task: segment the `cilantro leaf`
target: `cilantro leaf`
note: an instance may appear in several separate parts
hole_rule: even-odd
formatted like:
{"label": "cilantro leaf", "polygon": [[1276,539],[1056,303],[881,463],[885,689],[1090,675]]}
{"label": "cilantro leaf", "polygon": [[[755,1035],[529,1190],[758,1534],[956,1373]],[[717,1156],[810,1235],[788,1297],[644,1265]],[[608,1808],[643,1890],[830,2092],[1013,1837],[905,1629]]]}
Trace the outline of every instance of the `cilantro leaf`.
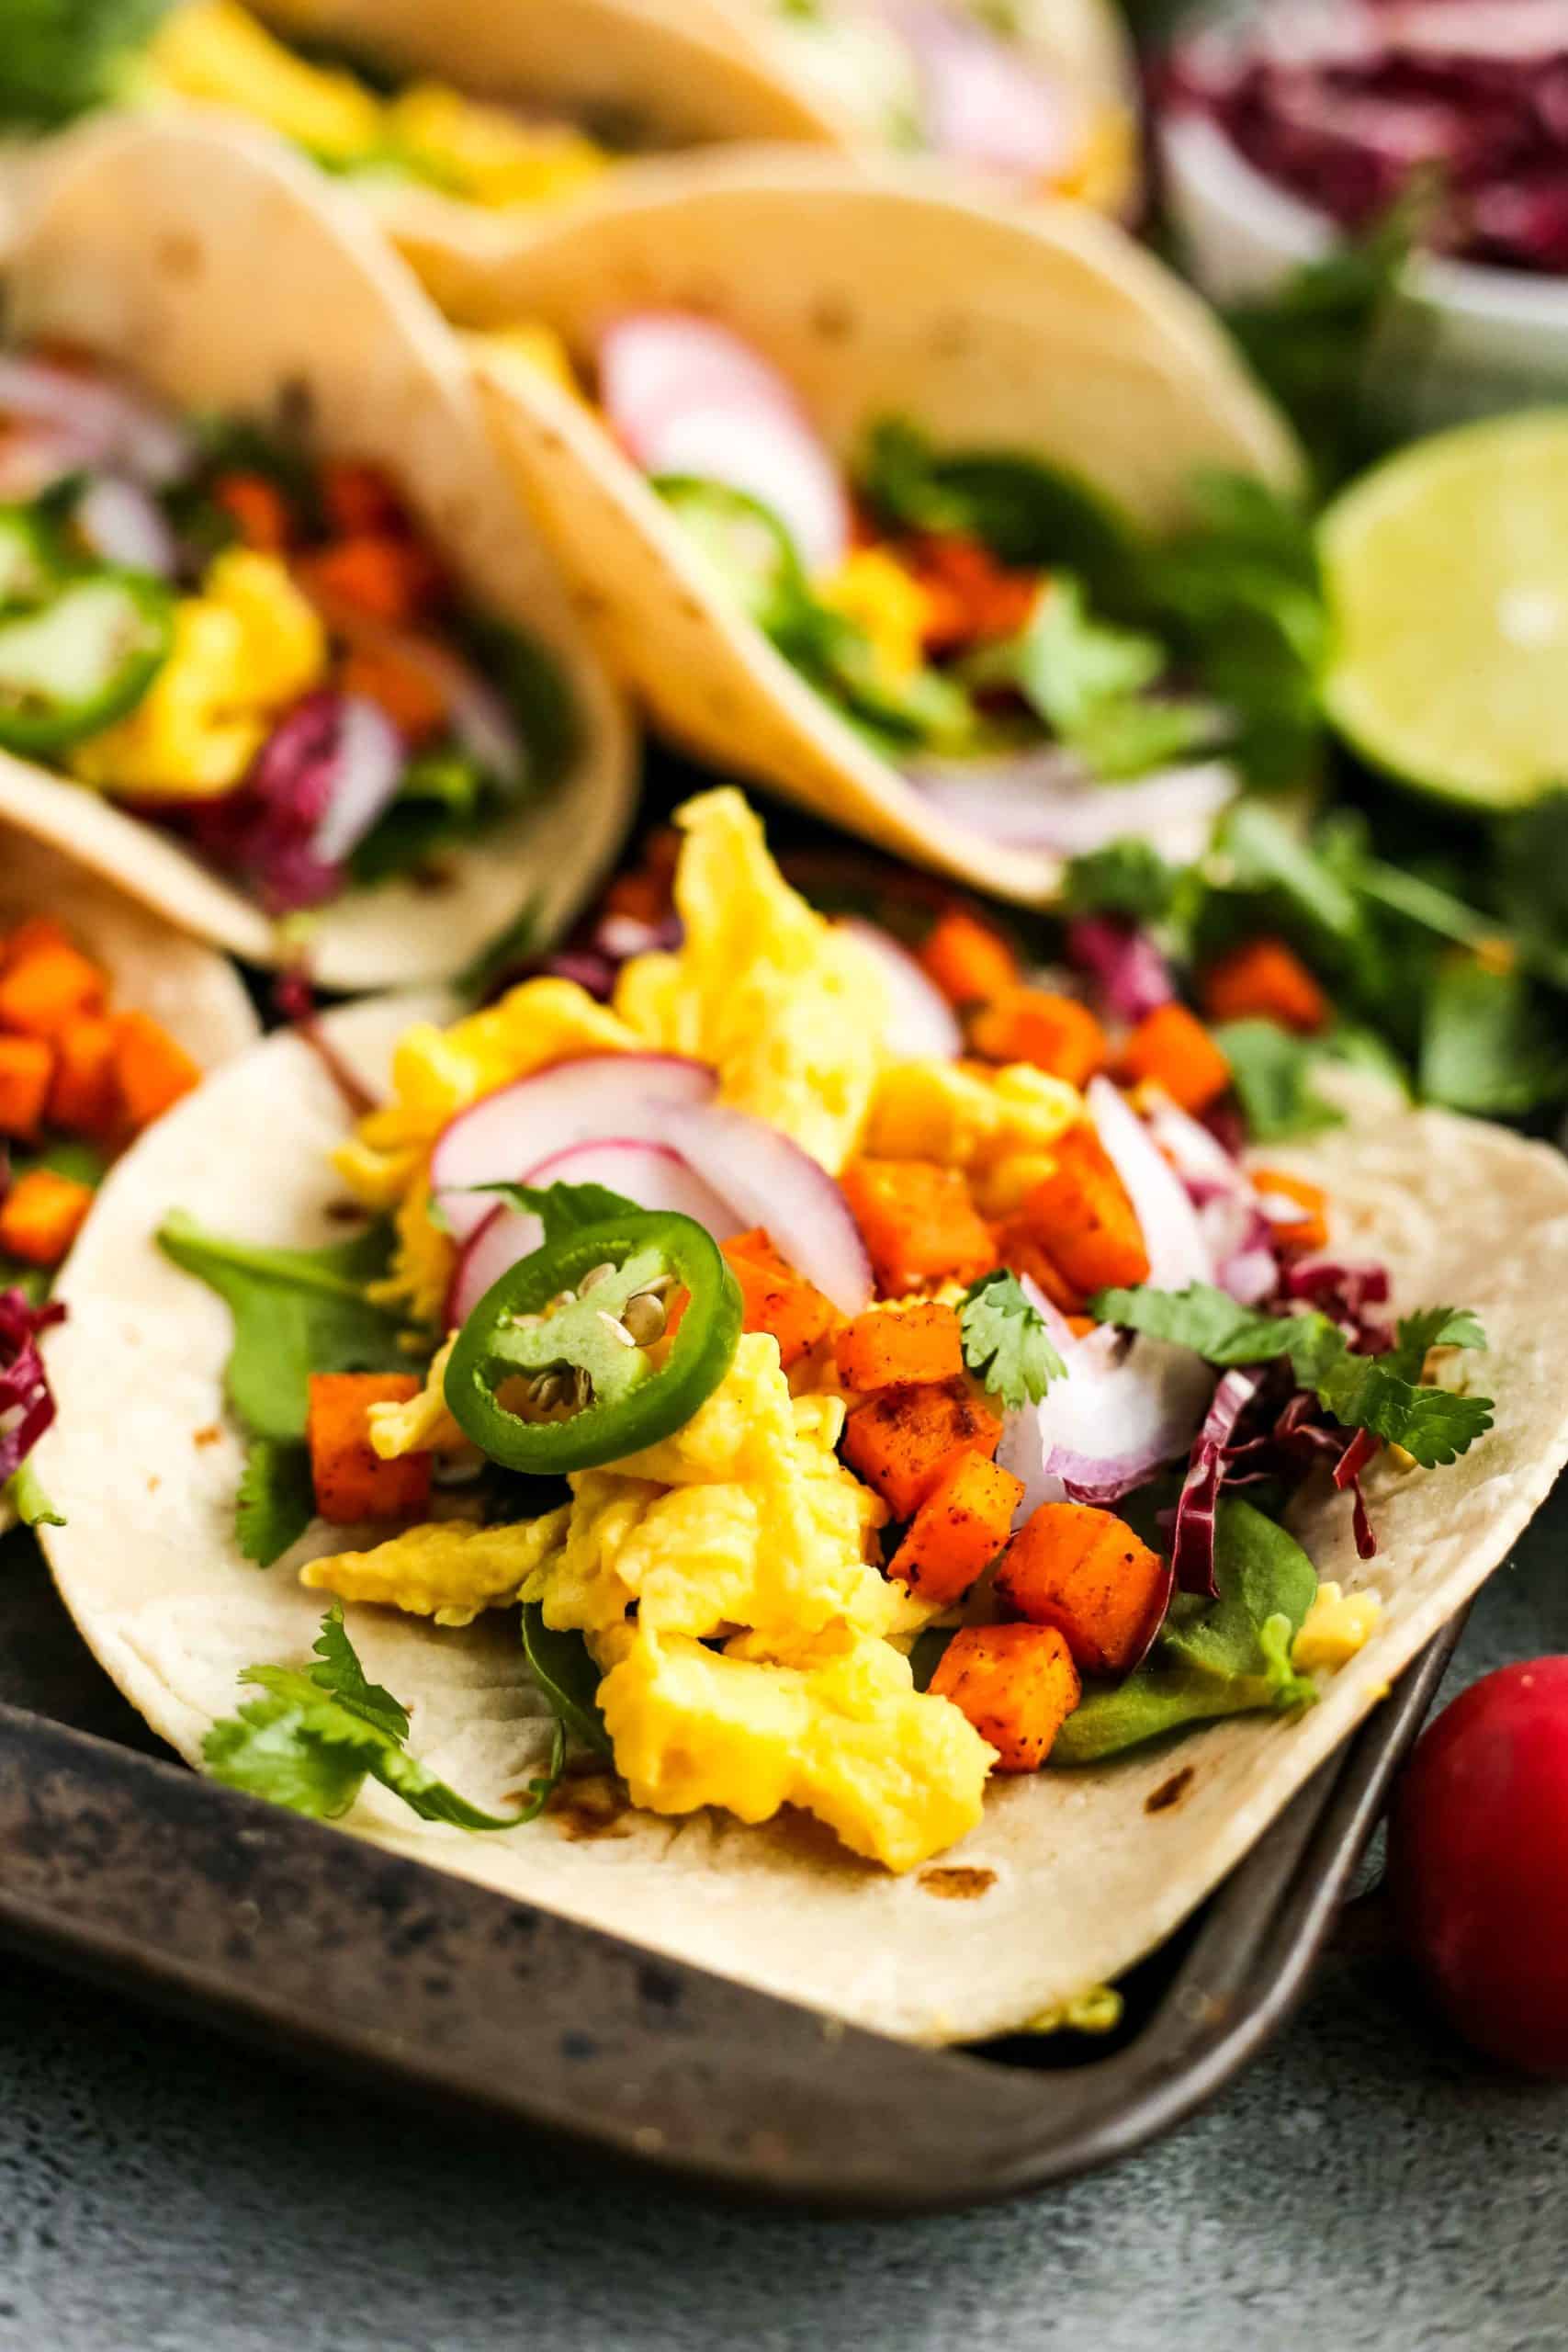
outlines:
{"label": "cilantro leaf", "polygon": [[0,123],[37,130],[57,127],[80,113],[116,98],[129,84],[134,51],[150,35],[170,0],[7,0],[5,41],[0,46]]}
{"label": "cilantro leaf", "polygon": [[476,1831],[507,1830],[537,1816],[559,1779],[564,1761],[564,1733],[558,1723],[547,1772],[530,1782],[524,1805],[512,1816],[491,1815],[471,1804],[405,1751],[408,1713],[385,1688],[368,1682],[344,1626],[342,1606],[334,1605],[324,1619],[314,1650],[317,1663],[309,1669],[264,1665],[244,1668],[239,1681],[264,1693],[211,1727],[203,1744],[204,1759],[212,1777],[312,1817],[334,1819],[349,1809],[367,1776],[379,1781],[423,1818]]}
{"label": "cilantro leaf", "polygon": [[349,1240],[315,1250],[268,1248],[205,1233],[183,1212],[168,1216],[156,1237],[165,1254],[178,1266],[204,1281],[229,1305],[234,1320],[234,1341],[224,1376],[227,1398],[250,1436],[286,1445],[305,1436],[309,1376],[313,1372],[407,1370],[397,1310],[372,1301],[367,1286],[387,1272],[391,1238],[389,1226],[380,1222]]}
{"label": "cilantro leaf", "polygon": [[583,1227],[641,1213],[635,1203],[606,1187],[594,1183],[573,1185],[559,1182],[541,1189],[518,1182],[498,1182],[473,1187],[474,1191],[496,1196],[513,1210],[537,1215],[544,1227],[542,1247],[554,1247]]}
{"label": "cilantro leaf", "polygon": [[613,1748],[596,1697],[601,1675],[580,1632],[551,1629],[545,1623],[541,1603],[525,1600],[521,1611],[523,1648],[529,1670],[560,1724],[587,1746],[608,1758]]}
{"label": "cilantro leaf", "polygon": [[41,1525],[62,1527],[68,1523],[64,1516],[55,1509],[38,1476],[35,1467],[29,1458],[24,1460],[0,1489],[0,1494],[23,1526],[33,1530]]}
{"label": "cilantro leaf", "polygon": [[1213,1285],[1195,1283],[1178,1293],[1145,1287],[1100,1291],[1089,1303],[1095,1318],[1185,1346],[1221,1369],[1287,1359],[1300,1385],[1314,1390],[1325,1410],[1348,1430],[1360,1430],[1401,1446],[1425,1466],[1451,1463],[1492,1426],[1492,1401],[1418,1385],[1426,1356],[1431,1346],[1484,1347],[1484,1335],[1473,1313],[1446,1307],[1427,1309],[1401,1320],[1394,1349],[1382,1356],[1355,1355],[1337,1326],[1318,1311],[1276,1317],[1241,1305]]}
{"label": "cilantro leaf", "polygon": [[261,1566],[270,1566],[300,1538],[315,1514],[309,1453],[303,1444],[254,1437],[249,1443],[236,1497],[236,1536],[242,1555]]}
{"label": "cilantro leaf", "polygon": [[1069,915],[1108,914],[1123,916],[1143,922],[1157,922],[1170,914],[1176,904],[1181,876],[1149,842],[1130,836],[1071,859],[1065,869],[1062,890],[1063,910]]}
{"label": "cilantro leaf", "polygon": [[1251,1138],[1266,1143],[1306,1136],[1343,1124],[1343,1114],[1316,1092],[1312,1080],[1325,1054],[1322,1041],[1301,1037],[1270,1020],[1255,1018],[1222,1024],[1212,1033],[1230,1064],[1234,1085]]}
{"label": "cilantro leaf", "polygon": [[1209,709],[1173,700],[1140,700],[1170,666],[1168,654],[1156,638],[1093,618],[1089,610],[1082,584],[1069,573],[1055,574],[1024,628],[1013,639],[976,656],[965,672],[976,685],[1013,684],[1059,739],[1078,752],[1097,775],[1106,779],[1128,778],[1170,762],[1214,738],[1216,715]]}
{"label": "cilantro leaf", "polygon": [[966,1365],[1010,1410],[1041,1401],[1052,1379],[1065,1376],[1066,1366],[1049,1337],[1045,1322],[1011,1271],[997,1271],[970,1284],[959,1319]]}
{"label": "cilantro leaf", "polygon": [[1495,968],[1474,957],[1454,957],[1438,966],[1425,1004],[1418,1058],[1419,1087],[1425,1098],[1450,1108],[1482,1115],[1517,1116],[1568,1095],[1568,1059],[1528,983],[1518,970]]}

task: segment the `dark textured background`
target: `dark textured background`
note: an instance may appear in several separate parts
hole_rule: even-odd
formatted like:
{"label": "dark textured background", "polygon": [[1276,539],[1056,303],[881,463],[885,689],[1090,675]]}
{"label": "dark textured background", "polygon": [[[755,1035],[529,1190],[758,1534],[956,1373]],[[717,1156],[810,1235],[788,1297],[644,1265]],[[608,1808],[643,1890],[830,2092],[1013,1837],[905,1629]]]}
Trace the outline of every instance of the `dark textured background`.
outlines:
{"label": "dark textured background", "polygon": [[[1427,2018],[1402,1968],[1385,1953],[1375,1897],[1353,1908],[1310,2004],[1283,2041],[1205,2117],[1115,2172],[1020,2206],[935,2222],[842,2225],[726,2211],[673,2198],[647,2180],[566,2167],[550,2148],[489,2140],[299,2076],[281,2065],[33,1969],[0,1962],[0,2346],[37,2352],[238,2352],[241,2346],[306,2352],[444,2352],[520,2344],[617,2352],[965,2346],[1004,2352],[1055,2344],[1098,2352],[1312,2345],[1329,2352],[1538,2352],[1568,2345],[1568,2090],[1509,2083],[1472,2061]],[[1456,1685],[1509,1657],[1568,1648],[1568,1488],[1480,1601],[1453,1669]],[[26,1661],[47,1683],[50,1656]]]}

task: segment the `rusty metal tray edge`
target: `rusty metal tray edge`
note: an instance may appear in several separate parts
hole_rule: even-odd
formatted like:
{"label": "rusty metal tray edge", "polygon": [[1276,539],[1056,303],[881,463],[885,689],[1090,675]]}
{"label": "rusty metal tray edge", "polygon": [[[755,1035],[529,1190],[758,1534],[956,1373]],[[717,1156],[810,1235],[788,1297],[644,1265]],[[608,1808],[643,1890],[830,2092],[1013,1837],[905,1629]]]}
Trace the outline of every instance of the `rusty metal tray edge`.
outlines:
{"label": "rusty metal tray edge", "polygon": [[833,2211],[908,2214],[960,2208],[1044,2187],[1115,2160],[1190,2116],[1254,2057],[1301,1999],[1402,1759],[1416,1736],[1461,1629],[1456,1619],[1409,1668],[1382,1709],[1325,1765],[1203,1909],[1174,1975],[1141,2031],[1104,2058],[1046,2071],[900,2044],[393,1856],[19,1706],[0,1705],[0,1942],[198,2020],[423,2102],[544,2134],[714,2190]]}

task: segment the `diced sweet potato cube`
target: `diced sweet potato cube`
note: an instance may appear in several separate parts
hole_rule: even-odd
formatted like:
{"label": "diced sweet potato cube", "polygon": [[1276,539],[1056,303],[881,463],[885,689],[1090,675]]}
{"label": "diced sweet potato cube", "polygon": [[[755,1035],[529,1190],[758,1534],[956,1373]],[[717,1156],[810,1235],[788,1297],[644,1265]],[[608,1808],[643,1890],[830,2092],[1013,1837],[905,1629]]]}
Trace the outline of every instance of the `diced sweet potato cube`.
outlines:
{"label": "diced sweet potato cube", "polygon": [[26,1171],[12,1183],[0,1203],[0,1251],[33,1266],[51,1269],[60,1263],[71,1247],[93,1201],[92,1188],[41,1166]]}
{"label": "diced sweet potato cube", "polygon": [[938,1482],[970,1451],[993,1457],[1001,1434],[1001,1425],[974,1398],[964,1380],[884,1389],[849,1414],[840,1448],[844,1460],[887,1504],[897,1519],[911,1519]]}
{"label": "diced sweet potato cube", "polygon": [[0,1136],[22,1139],[36,1135],[44,1114],[54,1069],[55,1049],[44,1039],[19,1035],[0,1035]]}
{"label": "diced sweet potato cube", "polygon": [[134,1134],[161,1115],[200,1081],[200,1068],[178,1043],[152,1017],[138,1011],[116,1016],[114,1076],[120,1118]]}
{"label": "diced sweet potato cube", "polygon": [[213,485],[212,501],[228,517],[241,544],[257,552],[279,556],[287,551],[294,536],[293,522],[288,503],[278,486],[265,475],[254,471],[239,470],[222,475]]}
{"label": "diced sweet potato cube", "polygon": [[1109,1063],[1109,1046],[1103,1029],[1089,1009],[1070,997],[1021,985],[1006,991],[985,1007],[970,1024],[969,1042],[975,1052],[993,1063],[1030,1063],[1079,1089]]}
{"label": "diced sweet potato cube", "polygon": [[840,1329],[835,1340],[835,1359],[840,1377],[852,1390],[871,1391],[892,1385],[946,1381],[962,1376],[964,1366],[959,1317],[954,1307],[935,1302],[921,1302],[908,1307],[873,1309]]}
{"label": "diced sweet potato cube", "polygon": [[1101,1287],[1136,1284],[1148,1279],[1149,1261],[1138,1220],[1127,1193],[1092,1128],[1081,1125],[1061,1138],[1053,1172],[1029,1194],[1016,1221],[1020,1228],[1034,1235],[1070,1288],[1085,1299]]}
{"label": "diced sweet potato cube", "polygon": [[1000,1223],[994,1228],[1002,1263],[1012,1272],[1032,1280],[1050,1302],[1069,1317],[1083,1306],[1085,1295],[1069,1283],[1046,1249],[1026,1207]]}
{"label": "diced sweet potato cube", "polygon": [[86,1014],[69,1025],[55,1042],[56,1058],[46,1114],[49,1125],[78,1136],[102,1136],[114,1125],[117,1104],[114,1073],[117,1027],[107,1015]]}
{"label": "diced sweet potato cube", "polygon": [[98,1012],[106,1000],[106,981],[102,971],[67,940],[39,942],[29,948],[21,947],[19,933],[0,976],[0,1030],[51,1040],[84,1013]]}
{"label": "diced sweet potato cube", "polygon": [[1182,1109],[1197,1115],[1226,1091],[1231,1082],[1231,1068],[1222,1049],[1194,1014],[1179,1003],[1171,1001],[1149,1012],[1123,1043],[1120,1057],[1121,1072],[1128,1083],[1150,1081],[1160,1086]]}
{"label": "diced sweet potato cube", "polygon": [[1055,1627],[1013,1623],[963,1628],[952,1637],[928,1688],[957,1706],[977,1733],[998,1751],[998,1771],[1032,1772],[1043,1765],[1064,1721],[1078,1702],[1082,1687],[1065,1639]]}
{"label": "diced sweet potato cube", "polygon": [[1143,1655],[1168,1592],[1168,1564],[1113,1513],[1083,1504],[1055,1501],[1037,1508],[1010,1544],[995,1578],[998,1600],[1033,1624],[1054,1626],[1060,1630],[1079,1669],[1093,1674],[1124,1674]]}
{"label": "diced sweet potato cube", "polygon": [[941,1478],[922,1503],[889,1566],[889,1573],[924,1600],[945,1607],[960,1599],[1005,1544],[1013,1515],[1025,1492],[1024,1483],[979,1453],[970,1450]]}
{"label": "diced sweet potato cube", "polygon": [[332,1523],[345,1524],[366,1520],[415,1516],[427,1508],[433,1459],[428,1453],[413,1453],[383,1462],[370,1445],[368,1414],[373,1403],[409,1401],[421,1391],[421,1381],[411,1374],[312,1374],[310,1380],[307,1432],[318,1514]]}
{"label": "diced sweet potato cube", "polygon": [[841,1179],[843,1190],[870,1256],[878,1286],[885,1295],[899,1296],[930,1283],[950,1280],[969,1283],[999,1262],[991,1233],[977,1213],[962,1172],[927,1160],[863,1159],[850,1163]]}
{"label": "diced sweet potato cube", "polygon": [[1297,1220],[1270,1219],[1270,1237],[1277,1247],[1293,1253],[1305,1254],[1326,1248],[1328,1238],[1326,1193],[1321,1187],[1283,1171],[1256,1168],[1250,1173],[1256,1192],[1262,1197],[1280,1197],[1298,1205],[1303,1213]]}
{"label": "diced sweet potato cube", "polygon": [[63,926],[52,917],[37,915],[27,918],[0,942],[0,971],[5,971],[44,950],[73,946],[73,943]]}
{"label": "diced sweet potato cube", "polygon": [[1245,943],[1208,968],[1200,992],[1206,1018],[1216,1023],[1265,1017],[1304,1035],[1324,1028],[1330,1010],[1326,997],[1310,970],[1281,939],[1265,935]]}
{"label": "diced sweet potato cube", "polygon": [[943,913],[926,937],[918,958],[928,976],[953,1006],[987,1003],[1015,985],[1019,978],[1019,965],[1011,945],[998,932],[959,907]]}
{"label": "diced sweet potato cube", "polygon": [[837,1319],[831,1302],[785,1262],[761,1228],[728,1239],[721,1246],[742,1293],[744,1330],[770,1333],[778,1343],[782,1366],[786,1370],[819,1342]]}

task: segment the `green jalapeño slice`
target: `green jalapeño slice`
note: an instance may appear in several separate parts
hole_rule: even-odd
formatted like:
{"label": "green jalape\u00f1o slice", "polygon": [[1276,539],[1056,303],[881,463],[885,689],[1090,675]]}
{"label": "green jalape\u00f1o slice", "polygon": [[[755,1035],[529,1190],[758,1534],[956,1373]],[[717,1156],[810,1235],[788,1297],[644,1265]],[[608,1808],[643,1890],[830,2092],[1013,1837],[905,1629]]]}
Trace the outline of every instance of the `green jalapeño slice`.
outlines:
{"label": "green jalape\u00f1o slice", "polygon": [[[479,1302],[461,1329],[444,1377],[446,1405],[468,1437],[494,1462],[519,1472],[549,1476],[610,1463],[650,1446],[683,1426],[723,1379],[734,1358],[742,1323],[742,1296],[730,1269],[705,1228],[679,1214],[635,1212],[575,1230],[511,1267]],[[688,1298],[673,1337],[666,1341],[671,1304],[682,1291]]]}
{"label": "green jalape\u00f1o slice", "polygon": [[162,582],[132,572],[99,571],[65,582],[49,602],[0,618],[0,748],[29,755],[57,752],[111,725],[138,703],[171,650],[175,620],[175,597]]}

